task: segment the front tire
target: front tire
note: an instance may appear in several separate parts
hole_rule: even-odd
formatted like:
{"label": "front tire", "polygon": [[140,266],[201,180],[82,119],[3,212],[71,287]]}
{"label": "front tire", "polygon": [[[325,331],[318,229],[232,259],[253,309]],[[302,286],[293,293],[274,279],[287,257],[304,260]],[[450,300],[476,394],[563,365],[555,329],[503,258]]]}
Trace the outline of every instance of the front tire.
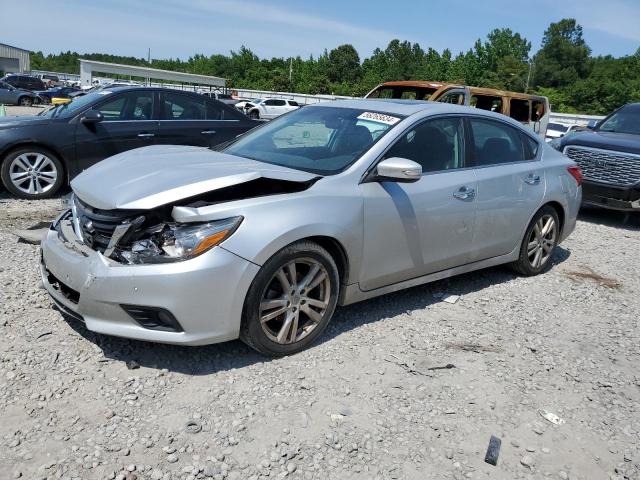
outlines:
{"label": "front tire", "polygon": [[25,96],[18,98],[18,104],[19,106],[30,107],[33,105],[33,101],[32,98]]}
{"label": "front tire", "polygon": [[240,338],[248,345],[264,355],[275,357],[294,354],[306,348],[322,334],[332,317],[336,307],[339,290],[339,274],[334,260],[326,250],[317,244],[309,241],[300,241],[286,247],[278,252],[263,265],[253,282],[247,295],[243,311]]}
{"label": "front tire", "polygon": [[51,197],[60,189],[64,181],[64,168],[61,161],[53,154],[47,150],[36,146],[17,149],[5,156],[0,172],[2,182],[6,189],[14,195],[20,198],[35,200]]}
{"label": "front tire", "polygon": [[532,219],[527,229],[521,245],[519,259],[510,265],[516,272],[528,276],[534,276],[544,272],[550,268],[554,251],[558,243],[560,234],[560,224],[557,212],[553,207],[546,205],[541,208]]}
{"label": "front tire", "polygon": [[252,110],[254,111],[250,111],[248,115],[250,119],[258,120],[260,117],[259,112],[256,110]]}

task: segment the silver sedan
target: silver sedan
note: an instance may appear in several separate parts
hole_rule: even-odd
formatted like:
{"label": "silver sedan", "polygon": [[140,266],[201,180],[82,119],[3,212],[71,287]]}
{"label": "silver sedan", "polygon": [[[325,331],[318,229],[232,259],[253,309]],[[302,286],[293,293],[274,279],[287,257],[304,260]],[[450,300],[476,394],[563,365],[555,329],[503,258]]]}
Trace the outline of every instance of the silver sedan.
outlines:
{"label": "silver sedan", "polygon": [[327,103],[296,110],[242,136],[218,151],[186,146],[150,146],[116,155],[86,170],[72,182],[71,208],[56,219],[42,243],[42,275],[45,286],[62,312],[85,322],[89,331],[156,342],[197,345],[239,338],[266,355],[287,355],[306,348],[322,334],[338,305],[344,305],[450,276],[500,264],[509,264],[522,275],[538,275],[551,266],[555,247],[573,231],[581,198],[581,173],[576,165],[508,117],[475,109],[444,104],[409,101],[354,100]]}

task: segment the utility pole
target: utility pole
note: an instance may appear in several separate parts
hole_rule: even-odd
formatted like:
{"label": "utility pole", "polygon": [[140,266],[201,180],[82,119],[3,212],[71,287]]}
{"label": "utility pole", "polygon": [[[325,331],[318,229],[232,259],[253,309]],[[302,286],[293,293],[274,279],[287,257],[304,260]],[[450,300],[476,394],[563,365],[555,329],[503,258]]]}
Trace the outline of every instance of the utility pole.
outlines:
{"label": "utility pole", "polygon": [[290,61],[289,76],[289,81],[290,85],[292,81],[292,69],[293,71],[292,62],[292,57],[290,57]]}
{"label": "utility pole", "polygon": [[529,67],[527,79],[524,93],[527,93],[528,91],[530,80],[533,63],[533,60],[530,60],[529,63]]}
{"label": "utility pole", "polygon": [[[150,48],[149,46],[148,51],[147,61],[148,63],[148,68],[150,68],[151,55]],[[150,86],[150,77],[148,77],[147,80],[147,86]],[[150,73],[149,74],[150,76]]]}

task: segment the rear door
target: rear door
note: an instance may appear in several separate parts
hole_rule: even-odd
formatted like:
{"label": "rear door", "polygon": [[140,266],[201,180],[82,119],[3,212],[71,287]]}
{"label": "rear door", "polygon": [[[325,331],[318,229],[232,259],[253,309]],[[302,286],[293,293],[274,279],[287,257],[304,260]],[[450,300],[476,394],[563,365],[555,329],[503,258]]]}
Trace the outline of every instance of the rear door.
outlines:
{"label": "rear door", "polygon": [[216,100],[200,95],[165,91],[160,93],[160,119],[159,136],[157,142],[161,144],[189,145],[207,147],[211,147],[229,140],[247,130],[248,119]]}
{"label": "rear door", "polygon": [[545,194],[545,174],[540,159],[542,150],[537,141],[517,128],[500,121],[477,117],[469,117],[472,150],[474,167],[478,181],[476,226],[473,241],[474,249],[472,253],[474,261],[507,254],[520,245],[521,237],[533,213],[539,208]]}
{"label": "rear door", "polygon": [[462,117],[453,116],[427,120],[408,130],[385,154],[385,158],[397,157],[410,159],[422,164],[423,174],[419,181],[412,183],[385,182],[365,183],[360,186],[364,201],[364,228],[363,265],[360,277],[360,285],[363,290],[370,290],[412,278],[468,263],[472,246],[476,211],[475,196],[477,185],[474,168],[467,168],[465,149],[465,125]]}
{"label": "rear door", "polygon": [[122,152],[136,148],[155,144],[156,137],[158,133],[158,121],[154,119],[155,93],[151,90],[144,89],[117,93],[104,89],[105,100],[94,105],[93,109],[101,113],[105,119],[98,123],[86,124],[78,121],[76,129],[76,156],[80,169],[85,169],[103,159]]}

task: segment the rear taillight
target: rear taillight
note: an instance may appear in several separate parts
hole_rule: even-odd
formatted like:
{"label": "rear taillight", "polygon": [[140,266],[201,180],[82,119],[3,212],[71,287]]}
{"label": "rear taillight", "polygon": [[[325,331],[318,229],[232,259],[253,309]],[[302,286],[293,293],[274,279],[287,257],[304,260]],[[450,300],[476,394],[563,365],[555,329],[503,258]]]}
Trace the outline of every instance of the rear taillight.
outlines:
{"label": "rear taillight", "polygon": [[571,166],[567,168],[568,173],[576,180],[578,186],[581,186],[583,182],[583,175],[581,170],[579,166]]}

